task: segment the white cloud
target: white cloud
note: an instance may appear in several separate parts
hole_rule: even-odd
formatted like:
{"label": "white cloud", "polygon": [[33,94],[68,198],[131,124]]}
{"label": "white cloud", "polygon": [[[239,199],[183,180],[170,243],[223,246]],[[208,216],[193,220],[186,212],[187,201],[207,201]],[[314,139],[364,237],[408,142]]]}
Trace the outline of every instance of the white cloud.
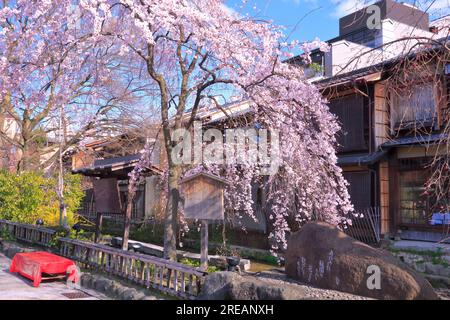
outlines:
{"label": "white cloud", "polygon": [[450,14],[450,0],[434,0],[436,1],[428,0],[416,0],[415,5],[420,9],[425,11],[425,10],[433,17],[441,17]]}
{"label": "white cloud", "polygon": [[310,5],[317,6],[319,2],[319,0],[281,0],[286,3],[291,3],[298,7],[299,6],[302,4],[306,4]]}
{"label": "white cloud", "polygon": [[417,0],[419,1],[415,1],[415,5],[420,8],[420,9],[425,10],[429,7],[429,9],[440,9],[447,8],[447,10],[450,6],[450,1],[448,0],[437,0],[433,1],[427,0]]}
{"label": "white cloud", "polygon": [[331,0],[331,1],[336,7],[336,8],[332,13],[333,16],[340,18],[365,7],[370,4],[374,3],[376,1],[372,0]]}
{"label": "white cloud", "polygon": [[222,3],[222,6],[225,11],[229,14],[233,16],[240,16],[240,14],[233,8],[229,6],[224,3]]}
{"label": "white cloud", "polygon": [[301,0],[281,0],[285,3],[291,3],[295,5],[296,6],[298,6],[301,2]]}

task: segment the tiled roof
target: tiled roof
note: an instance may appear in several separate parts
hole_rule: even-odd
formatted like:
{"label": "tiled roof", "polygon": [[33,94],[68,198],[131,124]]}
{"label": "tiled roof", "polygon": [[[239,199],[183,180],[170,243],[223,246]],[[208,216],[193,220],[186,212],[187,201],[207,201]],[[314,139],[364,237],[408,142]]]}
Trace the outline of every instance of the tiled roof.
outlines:
{"label": "tiled roof", "polygon": [[[123,178],[127,177],[127,173],[131,171],[136,165],[140,158],[140,154],[135,154],[133,155],[104,159],[95,160],[94,164],[93,166],[72,170],[72,173],[76,174],[80,174],[88,176],[105,176],[109,174],[117,174],[123,177]],[[163,172],[157,167],[151,166],[148,170],[154,174],[159,174]]]}
{"label": "tiled roof", "polygon": [[364,153],[345,155],[338,155],[338,159],[337,164],[341,166],[352,165],[372,165],[376,163],[382,159],[388,153],[390,149],[401,146],[408,145],[412,145],[428,143],[436,143],[449,137],[443,133],[437,133],[437,134],[414,136],[405,137],[396,139],[385,143],[380,146],[378,151],[371,153]]}
{"label": "tiled roof", "polygon": [[119,157],[110,158],[104,159],[98,159],[94,161],[94,167],[98,167],[98,168],[120,164],[128,164],[132,162],[137,162],[140,158],[140,154],[133,154],[135,155],[130,155]]}
{"label": "tiled roof", "polygon": [[433,143],[438,142],[441,140],[446,139],[448,138],[446,134],[442,133],[436,133],[438,134],[422,135],[412,136],[400,138],[390,141],[387,142],[381,145],[380,148],[389,148],[404,145],[409,145],[425,143]]}

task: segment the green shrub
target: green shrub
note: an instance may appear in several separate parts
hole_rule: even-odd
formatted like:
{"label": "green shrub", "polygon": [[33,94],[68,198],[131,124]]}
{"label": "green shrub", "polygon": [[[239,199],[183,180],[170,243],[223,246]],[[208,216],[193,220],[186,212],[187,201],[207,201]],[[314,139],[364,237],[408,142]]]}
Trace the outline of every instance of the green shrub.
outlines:
{"label": "green shrub", "polygon": [[[4,170],[0,170],[0,219],[4,219],[17,222],[34,224],[37,219],[43,219],[46,226],[54,226],[59,224],[59,203],[57,193],[57,177],[47,177],[38,172],[24,172],[17,174],[9,172]],[[83,196],[83,192],[81,186],[81,177],[70,174],[65,174],[65,190],[64,195],[67,208],[67,220],[69,225],[73,223],[74,215],[80,204]]]}
{"label": "green shrub", "polygon": [[[191,267],[200,267],[200,263],[199,261],[187,258],[184,258],[180,260],[180,263],[184,264]],[[208,270],[206,270],[210,273],[219,271],[219,268],[215,266],[208,266]]]}
{"label": "green shrub", "polygon": [[263,260],[265,263],[273,265],[277,265],[277,266],[279,265],[279,261],[278,258],[272,255],[266,255]]}
{"label": "green shrub", "polygon": [[4,227],[0,229],[0,239],[7,240],[14,240],[14,237],[7,226],[4,226]]}
{"label": "green shrub", "polygon": [[61,227],[60,226],[56,228],[55,229],[56,233],[53,239],[50,243],[50,246],[54,247],[58,247],[59,243],[58,239],[61,238],[67,238],[80,240],[85,241],[93,241],[92,233],[81,230],[77,232],[74,229]]}
{"label": "green shrub", "polygon": [[[161,224],[152,225],[154,224],[147,224],[136,228],[132,228],[130,232],[130,239],[137,241],[154,244],[161,245],[163,244],[164,234],[164,226]],[[122,235],[122,231],[120,235]]]}
{"label": "green shrub", "polygon": [[233,256],[234,257],[241,257],[241,256],[240,252],[236,249],[233,248],[229,245],[223,245],[223,244],[216,248],[216,254],[222,256],[229,257]]}

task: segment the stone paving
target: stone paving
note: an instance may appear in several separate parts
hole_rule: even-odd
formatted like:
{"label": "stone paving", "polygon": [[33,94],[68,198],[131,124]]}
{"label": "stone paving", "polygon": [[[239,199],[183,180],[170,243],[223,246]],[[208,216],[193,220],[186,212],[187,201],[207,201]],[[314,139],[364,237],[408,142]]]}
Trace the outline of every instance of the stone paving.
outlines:
{"label": "stone paving", "polygon": [[395,249],[404,250],[406,249],[420,251],[436,251],[440,250],[443,254],[450,255],[450,244],[444,243],[429,242],[423,241],[400,240],[399,241],[395,241],[392,246]]}
{"label": "stone paving", "polygon": [[90,296],[82,299],[70,299],[62,294],[65,293],[69,293],[80,292],[80,290],[75,290],[67,287],[64,281],[59,280],[57,281],[43,281],[38,288],[33,287],[31,281],[15,273],[14,274],[9,272],[9,268],[11,260],[2,254],[0,254],[0,300],[103,300],[108,298],[96,292],[89,290],[82,290]]}

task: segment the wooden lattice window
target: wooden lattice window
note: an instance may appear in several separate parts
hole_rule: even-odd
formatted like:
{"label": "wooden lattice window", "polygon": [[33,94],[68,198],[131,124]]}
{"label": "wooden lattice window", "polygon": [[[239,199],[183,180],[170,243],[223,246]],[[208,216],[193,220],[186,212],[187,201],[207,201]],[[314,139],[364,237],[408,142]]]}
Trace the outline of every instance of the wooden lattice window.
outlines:
{"label": "wooden lattice window", "polygon": [[391,121],[395,128],[415,126],[417,125],[424,126],[432,125],[435,121],[434,120],[437,116],[437,112],[434,85],[431,83],[426,84],[418,84],[411,87],[398,89],[391,94],[392,103],[391,110]]}
{"label": "wooden lattice window", "polygon": [[424,171],[414,170],[416,171],[406,171],[400,172],[399,180],[400,184],[400,214],[401,222],[407,224],[425,224],[429,217],[429,203],[425,192],[426,172]]}
{"label": "wooden lattice window", "polygon": [[364,97],[360,95],[349,95],[343,97],[337,98],[330,101],[330,111],[337,116],[341,126],[341,130],[338,134],[337,139],[339,146],[338,151],[341,152],[366,150],[368,143],[365,131],[365,122],[366,117],[365,110],[365,104]]}

